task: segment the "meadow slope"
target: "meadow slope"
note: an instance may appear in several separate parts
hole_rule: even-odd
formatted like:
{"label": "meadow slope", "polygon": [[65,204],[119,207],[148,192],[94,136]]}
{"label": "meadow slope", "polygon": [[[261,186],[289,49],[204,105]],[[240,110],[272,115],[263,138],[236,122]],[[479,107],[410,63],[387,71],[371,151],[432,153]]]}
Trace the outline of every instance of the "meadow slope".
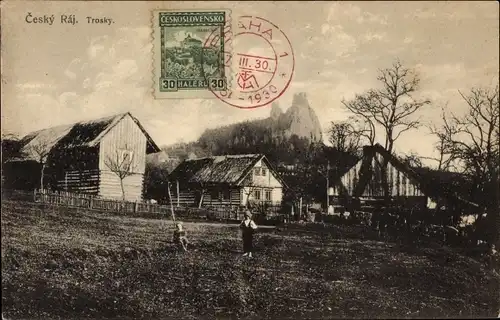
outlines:
{"label": "meadow slope", "polygon": [[176,252],[171,243],[173,226],[169,220],[148,219],[113,216],[62,208],[36,206],[32,204],[2,201],[2,313],[9,319],[81,319],[96,318],[137,319],[241,317],[254,318],[347,318],[484,317],[497,315],[499,306],[499,277],[474,260],[438,246],[410,250],[399,245],[379,241],[370,232],[359,227],[336,227],[290,226],[285,229],[262,228],[257,236],[255,259],[241,257],[238,226],[213,223],[184,223],[194,247],[187,253]]}

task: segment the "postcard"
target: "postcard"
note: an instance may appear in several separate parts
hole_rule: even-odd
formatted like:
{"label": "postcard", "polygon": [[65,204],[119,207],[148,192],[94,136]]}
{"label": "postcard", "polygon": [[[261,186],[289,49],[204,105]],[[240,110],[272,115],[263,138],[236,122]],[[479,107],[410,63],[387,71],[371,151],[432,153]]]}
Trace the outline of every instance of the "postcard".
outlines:
{"label": "postcard", "polygon": [[245,1],[23,1],[1,1],[1,107],[2,181],[1,227],[2,277],[2,319],[220,319],[469,318],[500,316],[500,215],[499,14],[497,2]]}

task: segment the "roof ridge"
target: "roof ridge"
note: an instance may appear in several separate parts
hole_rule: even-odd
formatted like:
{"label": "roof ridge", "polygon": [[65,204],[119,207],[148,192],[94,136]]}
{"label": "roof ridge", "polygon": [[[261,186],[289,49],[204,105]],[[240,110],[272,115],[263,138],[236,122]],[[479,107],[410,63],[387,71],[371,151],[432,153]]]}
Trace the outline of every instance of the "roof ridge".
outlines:
{"label": "roof ridge", "polygon": [[219,155],[215,155],[202,157],[191,159],[187,159],[184,161],[192,161],[208,159],[222,158],[236,158],[255,157],[259,156],[257,157],[266,156],[262,153],[254,153],[250,154],[237,154]]}
{"label": "roof ridge", "polygon": [[84,120],[62,124],[47,127],[29,132],[22,137],[24,138],[34,134],[39,133],[43,131],[52,129],[68,127],[70,126],[72,127],[78,124],[86,124],[92,122],[96,122],[103,121],[106,119],[110,119],[115,118],[120,116],[124,116],[127,114],[131,115],[134,118],[128,111],[127,112],[115,113],[111,115],[101,117],[92,119]]}

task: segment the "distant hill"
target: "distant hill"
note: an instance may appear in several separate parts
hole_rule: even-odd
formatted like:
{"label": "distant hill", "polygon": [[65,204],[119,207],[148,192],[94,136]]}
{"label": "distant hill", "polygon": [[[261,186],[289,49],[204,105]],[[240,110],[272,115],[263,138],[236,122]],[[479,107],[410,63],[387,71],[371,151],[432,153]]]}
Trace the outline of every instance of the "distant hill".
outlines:
{"label": "distant hill", "polygon": [[318,117],[309,104],[305,93],[294,94],[292,104],[284,113],[277,103],[273,104],[268,118],[237,123],[205,131],[196,142],[179,144],[168,146],[163,149],[169,158],[177,158],[183,160],[192,157],[201,157],[211,155],[250,153],[265,153],[273,162],[285,162],[289,163],[299,160],[301,154],[305,153],[310,143],[320,142],[322,138],[322,132]]}

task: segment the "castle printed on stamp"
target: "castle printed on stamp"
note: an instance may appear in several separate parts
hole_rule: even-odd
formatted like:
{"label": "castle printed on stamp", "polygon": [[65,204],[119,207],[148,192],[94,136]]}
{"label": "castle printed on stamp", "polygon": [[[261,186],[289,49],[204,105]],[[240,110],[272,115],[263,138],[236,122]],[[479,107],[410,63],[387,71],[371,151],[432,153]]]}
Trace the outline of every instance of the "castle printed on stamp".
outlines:
{"label": "castle printed on stamp", "polygon": [[[187,11],[176,11],[165,10],[153,12],[154,49],[155,98],[213,98],[213,92],[226,90],[228,83],[224,61],[224,55],[229,49],[225,47],[224,38],[224,33],[228,31],[229,11],[225,10]],[[206,41],[210,35],[212,41]]]}

